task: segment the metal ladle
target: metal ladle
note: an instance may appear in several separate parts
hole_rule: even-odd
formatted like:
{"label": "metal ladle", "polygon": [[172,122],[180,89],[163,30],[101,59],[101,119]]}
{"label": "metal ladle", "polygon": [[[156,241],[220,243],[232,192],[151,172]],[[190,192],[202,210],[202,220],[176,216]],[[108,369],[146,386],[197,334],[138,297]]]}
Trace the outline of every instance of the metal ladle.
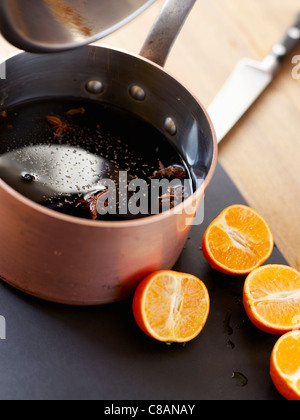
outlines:
{"label": "metal ladle", "polygon": [[152,4],[156,0],[38,0],[0,0],[0,30],[8,42],[22,50],[39,53],[64,51],[94,42],[108,35],[126,24]]}

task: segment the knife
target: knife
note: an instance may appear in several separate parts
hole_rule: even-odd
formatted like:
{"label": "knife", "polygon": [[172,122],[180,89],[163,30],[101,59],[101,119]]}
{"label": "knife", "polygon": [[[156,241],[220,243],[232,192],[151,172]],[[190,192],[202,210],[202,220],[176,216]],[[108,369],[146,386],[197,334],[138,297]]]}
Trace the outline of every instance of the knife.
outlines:
{"label": "knife", "polygon": [[216,131],[218,142],[220,143],[232,128],[240,119],[270,84],[279,70],[284,59],[293,51],[296,46],[300,45],[300,13],[296,22],[289,29],[282,40],[274,46],[271,53],[261,62],[245,58],[240,61],[229,78],[208,109],[208,112],[211,118]]}

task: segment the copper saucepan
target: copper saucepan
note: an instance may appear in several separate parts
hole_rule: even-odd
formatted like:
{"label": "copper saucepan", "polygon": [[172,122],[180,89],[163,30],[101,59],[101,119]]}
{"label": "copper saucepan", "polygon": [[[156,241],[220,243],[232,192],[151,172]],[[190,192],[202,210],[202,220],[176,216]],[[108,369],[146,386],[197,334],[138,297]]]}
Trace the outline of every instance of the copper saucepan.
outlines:
{"label": "copper saucepan", "polygon": [[199,184],[194,194],[170,212],[151,216],[138,220],[109,222],[84,220],[55,212],[35,203],[17,192],[0,178],[0,277],[6,282],[27,293],[46,300],[71,305],[96,305],[109,303],[120,300],[130,295],[144,276],[156,270],[172,268],[181,254],[191,228],[191,216],[195,215],[216,167],[217,157],[217,140],[207,113],[194,96],[162,68],[176,36],[196,0],[167,0],[139,56],[110,48],[89,46],[66,52],[42,55],[26,53],[19,54],[6,61],[7,79],[1,81],[1,108],[6,109],[18,104],[39,99],[73,97],[104,102],[127,110],[146,121],[162,133],[184,158],[193,174],[203,174],[203,184]]}

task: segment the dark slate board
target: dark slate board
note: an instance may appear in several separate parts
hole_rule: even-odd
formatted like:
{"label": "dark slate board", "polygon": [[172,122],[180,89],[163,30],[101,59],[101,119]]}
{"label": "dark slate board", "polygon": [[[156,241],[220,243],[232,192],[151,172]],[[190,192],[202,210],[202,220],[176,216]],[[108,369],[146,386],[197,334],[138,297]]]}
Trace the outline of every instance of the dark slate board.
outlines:
{"label": "dark slate board", "polygon": [[[132,299],[111,305],[89,308],[66,307],[42,301],[22,293],[1,282],[0,287],[0,315],[6,318],[6,340],[0,340],[0,399],[7,400],[133,400],[282,400],[271,381],[269,374],[269,362],[272,349],[278,338],[259,331],[248,321],[241,301],[244,278],[231,278],[213,271],[203,257],[200,246],[204,232],[208,225],[223,209],[232,204],[245,204],[243,198],[219,165],[213,181],[207,192],[205,203],[205,221],[203,225],[194,227],[181,257],[176,265],[175,270],[192,273],[202,279],[208,287],[211,297],[211,310],[208,322],[201,335],[186,345],[168,345],[151,340],[139,330],[133,318],[131,308]],[[276,248],[269,262],[287,264]],[[234,372],[244,375],[248,381],[246,385],[238,378],[231,378]]]}

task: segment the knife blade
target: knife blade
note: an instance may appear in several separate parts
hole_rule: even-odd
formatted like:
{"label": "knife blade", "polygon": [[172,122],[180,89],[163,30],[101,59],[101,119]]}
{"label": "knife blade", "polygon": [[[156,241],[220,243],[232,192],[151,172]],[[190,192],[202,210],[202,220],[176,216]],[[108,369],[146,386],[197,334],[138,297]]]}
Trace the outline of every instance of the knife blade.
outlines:
{"label": "knife blade", "polygon": [[208,112],[211,118],[216,131],[219,144],[229,132],[272,82],[276,74],[280,69],[281,65],[284,60],[300,43],[300,13],[296,22],[290,27],[281,41],[273,47],[272,52],[261,62],[245,58],[240,61],[221,89],[208,109]]}

